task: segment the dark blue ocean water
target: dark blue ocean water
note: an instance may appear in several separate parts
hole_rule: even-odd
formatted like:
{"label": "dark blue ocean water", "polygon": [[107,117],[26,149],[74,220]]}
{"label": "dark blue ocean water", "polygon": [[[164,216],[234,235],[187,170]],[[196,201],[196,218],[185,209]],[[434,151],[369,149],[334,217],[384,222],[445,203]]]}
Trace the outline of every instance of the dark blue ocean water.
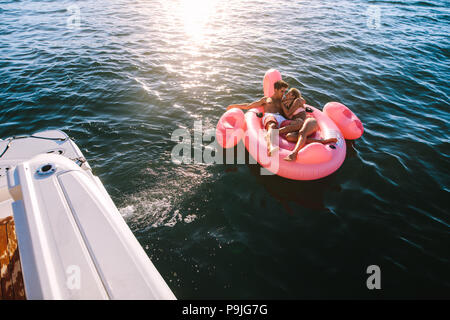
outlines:
{"label": "dark blue ocean water", "polygon": [[[50,129],[62,129],[74,138],[149,256],[178,298],[407,298],[450,297],[449,172],[450,157],[449,112],[450,1],[422,1],[241,1],[198,0],[146,1],[116,0],[106,1],[83,0],[77,1],[0,1],[0,138]],[[193,130],[195,121],[202,121],[204,131],[214,127],[228,104],[253,101],[262,96],[262,78],[267,69],[276,67],[291,86],[300,88],[308,103],[321,109],[328,101],[340,101],[352,109],[364,123],[365,134],[354,142],[347,142],[347,157],[341,168],[330,177],[310,182],[289,181],[275,176],[261,176],[259,165],[173,164],[171,133],[180,128]],[[377,264],[381,270],[381,290],[368,291],[366,268]]]}

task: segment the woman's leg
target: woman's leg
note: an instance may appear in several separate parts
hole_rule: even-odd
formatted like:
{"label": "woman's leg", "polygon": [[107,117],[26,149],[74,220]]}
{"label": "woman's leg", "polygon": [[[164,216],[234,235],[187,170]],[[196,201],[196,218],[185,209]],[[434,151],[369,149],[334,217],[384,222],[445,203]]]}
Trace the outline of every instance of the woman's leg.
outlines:
{"label": "woman's leg", "polygon": [[296,132],[291,132],[287,134],[286,133],[285,139],[290,142],[295,143],[298,141],[299,134],[298,131]]}
{"label": "woman's leg", "polygon": [[[305,144],[316,142],[324,144],[333,143],[337,142],[337,139],[335,138],[323,139],[317,139],[308,137]],[[286,135],[286,140],[290,142],[296,143],[298,141],[299,133],[297,132],[292,132]]]}
{"label": "woman's leg", "polygon": [[323,139],[307,138],[306,144],[312,143],[314,142],[323,143],[321,144],[336,143],[337,141],[337,139],[335,138]]}
{"label": "woman's leg", "polygon": [[305,145],[307,141],[307,137],[312,134],[319,129],[317,122],[314,118],[309,118],[307,119],[306,119],[302,127],[299,131],[298,140],[296,145],[294,149],[291,154],[290,154],[283,160],[291,161],[296,160],[297,155],[300,149]]}
{"label": "woman's leg", "polygon": [[281,128],[280,128],[279,132],[280,136],[281,134],[285,134],[293,132],[297,133],[302,127],[304,123],[304,121],[302,120],[291,120],[291,122],[287,125]]}

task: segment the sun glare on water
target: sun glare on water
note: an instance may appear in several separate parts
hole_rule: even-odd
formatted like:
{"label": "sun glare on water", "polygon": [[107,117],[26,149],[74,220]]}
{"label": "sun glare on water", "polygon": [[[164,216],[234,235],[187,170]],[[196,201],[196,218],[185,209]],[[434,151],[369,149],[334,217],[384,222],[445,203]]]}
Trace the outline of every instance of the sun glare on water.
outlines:
{"label": "sun glare on water", "polygon": [[[167,54],[171,59],[164,62],[165,68],[172,74],[177,74],[181,86],[187,90],[191,90],[201,85],[218,71],[211,67],[207,58],[221,53],[213,49],[219,42],[223,42],[227,37],[230,31],[229,15],[230,9],[230,5],[227,1],[211,0],[178,0],[166,1],[160,0],[160,5],[162,9],[158,17],[159,21],[158,26],[161,30],[160,34],[163,41],[170,44],[178,44],[169,47]],[[199,59],[200,55],[203,59]]]}
{"label": "sun glare on water", "polygon": [[201,40],[207,31],[207,25],[210,19],[214,14],[215,8],[218,1],[210,0],[183,0],[180,7],[182,14],[182,19],[184,23],[184,27],[186,34],[196,41]]}
{"label": "sun glare on water", "polygon": [[193,42],[198,43],[203,42],[208,34],[212,32],[211,23],[214,18],[216,18],[217,9],[219,2],[218,0],[179,0],[177,1],[168,1],[163,2],[163,6],[165,7],[169,21],[167,21],[173,25],[175,23],[177,28],[182,28],[188,39]]}

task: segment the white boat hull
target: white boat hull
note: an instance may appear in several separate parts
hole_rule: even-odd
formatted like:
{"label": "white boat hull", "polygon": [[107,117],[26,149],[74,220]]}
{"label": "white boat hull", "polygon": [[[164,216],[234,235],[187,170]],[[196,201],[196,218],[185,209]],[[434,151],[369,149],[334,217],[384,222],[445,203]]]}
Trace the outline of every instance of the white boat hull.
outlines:
{"label": "white boat hull", "polygon": [[0,217],[10,215],[14,217],[26,294],[28,299],[175,299],[175,297],[126,224],[98,177],[93,175],[87,162],[76,144],[60,131],[49,131],[36,134],[31,137],[12,140],[0,140],[0,154],[8,147],[0,159]]}

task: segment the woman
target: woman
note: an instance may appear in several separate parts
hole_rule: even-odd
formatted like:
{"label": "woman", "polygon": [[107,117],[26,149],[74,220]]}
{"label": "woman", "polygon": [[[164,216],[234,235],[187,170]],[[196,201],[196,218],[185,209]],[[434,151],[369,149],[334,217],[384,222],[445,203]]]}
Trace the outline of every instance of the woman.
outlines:
{"label": "woman", "polygon": [[283,122],[279,131],[279,134],[286,134],[286,140],[292,142],[296,142],[295,147],[291,154],[283,159],[287,161],[292,161],[296,160],[298,152],[308,143],[317,142],[324,144],[337,142],[337,138],[325,139],[317,139],[309,138],[307,137],[317,131],[319,127],[315,118],[307,116],[305,105],[306,102],[301,95],[300,91],[295,88],[291,88],[282,100],[282,108],[285,118],[290,119]]}

